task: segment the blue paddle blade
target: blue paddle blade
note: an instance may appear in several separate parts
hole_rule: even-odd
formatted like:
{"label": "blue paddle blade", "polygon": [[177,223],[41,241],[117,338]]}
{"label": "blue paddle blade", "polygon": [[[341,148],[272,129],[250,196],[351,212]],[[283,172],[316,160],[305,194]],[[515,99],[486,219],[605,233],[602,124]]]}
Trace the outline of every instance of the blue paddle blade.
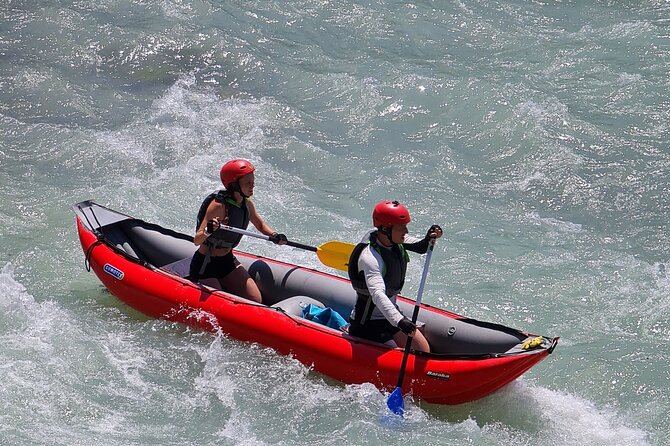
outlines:
{"label": "blue paddle blade", "polygon": [[388,408],[396,415],[403,416],[404,412],[404,402],[400,386],[399,388],[398,386],[390,395],[388,398],[387,403]]}

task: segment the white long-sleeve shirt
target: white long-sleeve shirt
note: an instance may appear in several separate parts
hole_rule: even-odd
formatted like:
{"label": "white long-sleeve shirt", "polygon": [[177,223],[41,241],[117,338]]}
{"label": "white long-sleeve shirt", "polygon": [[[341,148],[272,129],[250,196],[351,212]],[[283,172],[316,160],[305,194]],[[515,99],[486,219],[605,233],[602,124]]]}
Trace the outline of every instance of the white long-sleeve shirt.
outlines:
{"label": "white long-sleeve shirt", "polygon": [[[370,317],[371,320],[387,319],[393,326],[397,326],[398,323],[404,316],[399,310],[396,303],[397,294],[389,297],[386,293],[386,287],[382,273],[384,263],[381,256],[375,249],[368,245],[361,253],[358,262],[358,269],[363,272],[366,284],[375,307]],[[421,239],[406,235],[403,243],[414,243],[422,240]],[[371,231],[365,235],[361,241],[363,243],[369,242]],[[393,248],[388,248],[378,244],[381,249],[386,249],[390,250]],[[352,312],[352,318],[355,316],[355,308]]]}

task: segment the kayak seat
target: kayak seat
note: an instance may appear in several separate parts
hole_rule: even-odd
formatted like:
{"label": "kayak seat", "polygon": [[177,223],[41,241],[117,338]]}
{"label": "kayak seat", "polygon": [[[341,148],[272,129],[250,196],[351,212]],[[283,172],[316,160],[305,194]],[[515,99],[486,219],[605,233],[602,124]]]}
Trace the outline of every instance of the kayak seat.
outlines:
{"label": "kayak seat", "polygon": [[279,308],[288,314],[302,317],[302,311],[309,303],[320,308],[325,308],[325,306],[320,302],[310,297],[301,295],[296,295],[298,296],[293,296],[271,305],[272,308]]}
{"label": "kayak seat", "polygon": [[135,258],[142,261],[148,261],[147,257],[135,246],[135,247],[129,243],[129,238],[120,223],[107,226],[104,231],[104,236],[110,244],[123,251]]}
{"label": "kayak seat", "polygon": [[197,248],[189,237],[137,220],[129,219],[120,221],[104,227],[102,231],[106,240],[112,245],[137,259],[151,264],[157,267],[162,267],[179,261],[187,257],[191,257]]}
{"label": "kayak seat", "polygon": [[162,269],[170,273],[184,278],[188,276],[190,271],[190,265],[192,256],[190,256],[185,258],[169,264],[163,266]]}
{"label": "kayak seat", "polygon": [[162,228],[154,226],[138,221],[127,220],[120,223],[135,251],[147,258],[148,262],[157,267],[160,267],[191,256],[197,247],[189,240],[181,238],[171,237],[167,234],[161,232]]}
{"label": "kayak seat", "polygon": [[316,274],[309,270],[295,266],[265,261],[265,260],[241,255],[237,258],[247,269],[250,275],[256,282],[263,295],[265,303],[272,306],[285,300],[297,296],[307,296],[318,301],[320,307],[330,307],[347,320],[356,302],[356,294],[348,281],[342,280],[333,281],[324,275]]}

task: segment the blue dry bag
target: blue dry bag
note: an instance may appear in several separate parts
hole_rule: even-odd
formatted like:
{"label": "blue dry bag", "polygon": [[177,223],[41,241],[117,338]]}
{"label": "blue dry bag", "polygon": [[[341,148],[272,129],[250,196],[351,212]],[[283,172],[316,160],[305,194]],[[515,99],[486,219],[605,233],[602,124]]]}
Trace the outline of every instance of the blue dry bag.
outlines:
{"label": "blue dry bag", "polygon": [[320,308],[311,304],[307,304],[302,310],[302,314],[303,318],[311,320],[335,329],[339,329],[347,323],[342,316],[331,308]]}

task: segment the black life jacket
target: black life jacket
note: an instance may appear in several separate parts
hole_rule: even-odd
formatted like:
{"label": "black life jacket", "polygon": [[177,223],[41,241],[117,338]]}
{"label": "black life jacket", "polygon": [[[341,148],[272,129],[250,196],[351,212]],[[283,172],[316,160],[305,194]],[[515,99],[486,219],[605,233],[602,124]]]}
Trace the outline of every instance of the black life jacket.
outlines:
{"label": "black life jacket", "polygon": [[380,254],[383,262],[382,269],[382,275],[386,289],[385,291],[387,296],[391,297],[399,293],[404,285],[409,257],[403,245],[398,245],[394,244],[391,249],[384,248],[377,243],[377,231],[373,231],[370,235],[369,243],[359,243],[353,250],[349,260],[348,269],[348,275],[353,287],[357,294],[357,299],[354,313],[356,322],[363,324],[369,320],[375,308],[365,281],[364,273],[358,269],[358,261],[363,250],[369,246]]}
{"label": "black life jacket", "polygon": [[[228,218],[228,226],[244,229],[248,228],[249,220],[249,214],[246,197],[240,205],[232,197],[228,196],[225,190],[219,190],[218,192],[209,194],[203,201],[198,212],[196,226],[196,231],[199,229],[210,203],[214,200],[226,206],[226,214]],[[219,229],[207,238],[205,245],[215,248],[233,248],[238,245],[243,235]]]}

